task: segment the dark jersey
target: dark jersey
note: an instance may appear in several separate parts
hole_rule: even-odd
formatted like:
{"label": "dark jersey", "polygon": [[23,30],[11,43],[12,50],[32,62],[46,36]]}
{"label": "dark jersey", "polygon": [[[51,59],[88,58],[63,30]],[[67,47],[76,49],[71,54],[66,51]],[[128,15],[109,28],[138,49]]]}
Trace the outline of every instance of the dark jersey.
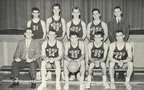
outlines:
{"label": "dark jersey", "polygon": [[70,29],[69,29],[71,34],[71,32],[74,32],[78,33],[78,34],[81,39],[83,35],[82,25],[80,20],[80,23],[77,25],[76,25],[72,22],[74,21],[71,21]]}
{"label": "dark jersey", "polygon": [[113,57],[113,58],[117,60],[125,60],[128,56],[128,54],[126,50],[126,42],[124,46],[121,50],[118,50],[117,46],[117,42],[116,45],[114,52]]}
{"label": "dark jersey", "polygon": [[79,47],[79,41],[77,47],[75,48],[71,45],[71,41],[70,43],[70,47],[68,51],[68,57],[72,59],[77,59],[81,57],[81,49]]}
{"label": "dark jersey", "polygon": [[101,22],[99,24],[95,25],[93,21],[90,27],[90,40],[94,40],[94,36],[95,32],[100,31],[104,33],[104,32]]}
{"label": "dark jersey", "polygon": [[36,39],[42,39],[43,37],[43,31],[41,23],[41,21],[40,19],[38,23],[34,23],[31,19],[31,27],[30,28],[32,29],[33,33],[33,37],[31,38]]}
{"label": "dark jersey", "polygon": [[58,51],[57,44],[57,40],[54,46],[50,46],[47,42],[47,46],[45,52],[46,50],[46,56],[50,58],[52,58],[50,57],[54,58],[58,57]]}
{"label": "dark jersey", "polygon": [[96,47],[93,41],[93,46],[91,50],[91,57],[94,58],[102,59],[104,55],[104,44],[102,43],[103,44],[99,47]]}
{"label": "dark jersey", "polygon": [[62,26],[61,17],[58,21],[54,20],[53,16],[52,18],[52,21],[49,26],[49,30],[55,30],[56,32],[57,37],[62,37],[63,29],[62,31]]}

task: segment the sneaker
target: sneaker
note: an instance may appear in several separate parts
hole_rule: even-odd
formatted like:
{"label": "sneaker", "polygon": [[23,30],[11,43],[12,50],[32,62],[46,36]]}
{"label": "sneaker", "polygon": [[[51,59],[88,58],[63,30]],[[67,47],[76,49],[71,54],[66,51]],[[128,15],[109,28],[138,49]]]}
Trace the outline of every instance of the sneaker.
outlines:
{"label": "sneaker", "polygon": [[132,88],[132,87],[129,82],[125,82],[125,87],[126,85],[127,90],[131,90]]}
{"label": "sneaker", "polygon": [[36,83],[32,83],[31,86],[32,89],[35,89],[36,87]]}
{"label": "sneaker", "polygon": [[68,90],[69,88],[69,84],[67,82],[64,86],[64,90]]}
{"label": "sneaker", "polygon": [[80,90],[84,90],[84,85],[82,84],[80,84]]}
{"label": "sneaker", "polygon": [[14,82],[8,87],[10,88],[14,88],[18,86],[19,86],[19,82]]}
{"label": "sneaker", "polygon": [[116,89],[116,87],[114,83],[111,83],[110,87],[112,88],[110,89]]}
{"label": "sneaker", "polygon": [[109,89],[110,88],[108,83],[106,82],[103,83],[103,84],[105,88],[105,89]]}
{"label": "sneaker", "polygon": [[56,90],[61,90],[61,88],[60,83],[56,83]]}
{"label": "sneaker", "polygon": [[71,81],[75,80],[75,76],[73,75],[71,75],[69,79]]}
{"label": "sneaker", "polygon": [[86,88],[90,88],[90,83],[87,83],[85,87]]}

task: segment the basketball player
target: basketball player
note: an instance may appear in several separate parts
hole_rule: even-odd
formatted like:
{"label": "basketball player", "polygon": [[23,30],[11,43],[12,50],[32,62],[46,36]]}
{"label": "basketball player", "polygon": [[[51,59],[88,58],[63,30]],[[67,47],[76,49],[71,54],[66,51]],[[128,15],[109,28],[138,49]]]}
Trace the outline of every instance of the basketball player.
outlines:
{"label": "basketball player", "polygon": [[83,84],[85,69],[84,53],[84,43],[81,41],[79,41],[79,34],[75,32],[71,32],[70,35],[70,41],[65,44],[65,54],[64,58],[65,56],[64,65],[65,80],[65,84],[64,89],[67,90],[69,89],[69,74],[70,72],[68,68],[69,62],[74,61],[75,61],[80,65],[78,66],[80,70],[80,90],[84,90],[84,86]]}
{"label": "basketball player", "polygon": [[93,21],[90,22],[87,27],[87,36],[90,41],[94,40],[94,36],[95,32],[100,31],[104,33],[104,41],[106,41],[108,37],[108,28],[106,23],[101,20],[101,14],[99,9],[95,8],[92,10]]}
{"label": "basketball player", "polygon": [[114,77],[114,70],[115,66],[117,68],[127,68],[127,72],[125,80],[125,84],[128,89],[131,89],[130,80],[133,70],[132,54],[132,47],[130,43],[124,41],[124,38],[125,36],[122,30],[118,30],[117,32],[116,30],[116,40],[118,40],[110,44],[109,58],[110,62],[110,73],[111,89],[116,89]]}
{"label": "basketball player", "polygon": [[72,9],[72,20],[67,23],[67,36],[69,40],[70,37],[69,36],[71,32],[75,32],[78,33],[79,39],[84,40],[86,37],[86,26],[85,22],[80,19],[81,15],[80,10],[78,7],[76,7]]}
{"label": "basketball player", "polygon": [[63,19],[60,15],[61,11],[61,8],[59,4],[55,4],[52,6],[52,10],[53,16],[47,19],[46,23],[47,25],[47,30],[48,32],[51,28],[52,31],[52,29],[56,31],[57,38],[58,40],[62,40],[64,38],[65,34],[65,30],[66,26],[65,27],[65,22],[64,17]]}
{"label": "basketball player", "polygon": [[46,29],[45,22],[44,21],[40,19],[40,11],[37,7],[33,7],[35,8],[32,8],[32,19],[27,22],[27,27],[32,29],[33,30],[33,34],[34,34],[32,38],[35,39],[45,39],[46,33]]}
{"label": "basketball player", "polygon": [[60,82],[60,74],[61,70],[60,61],[62,57],[63,53],[62,43],[60,41],[56,40],[56,31],[54,30],[49,30],[48,35],[47,33],[48,39],[43,42],[42,45],[42,56],[43,60],[41,64],[41,70],[42,78],[42,82],[40,86],[39,85],[38,90],[40,90],[45,87],[46,87],[46,68],[50,68],[55,67],[56,69],[55,68],[56,76],[56,89],[59,90],[61,89]]}
{"label": "basketball player", "polygon": [[95,32],[94,37],[94,41],[89,43],[88,46],[88,53],[90,62],[88,72],[88,81],[86,87],[86,88],[90,88],[91,78],[92,70],[95,66],[97,68],[101,67],[102,69],[102,74],[103,84],[107,90],[109,87],[109,86],[106,80],[107,80],[106,73],[106,65],[105,63],[108,49],[108,45],[103,41],[104,33],[100,31],[96,31],[98,32]]}

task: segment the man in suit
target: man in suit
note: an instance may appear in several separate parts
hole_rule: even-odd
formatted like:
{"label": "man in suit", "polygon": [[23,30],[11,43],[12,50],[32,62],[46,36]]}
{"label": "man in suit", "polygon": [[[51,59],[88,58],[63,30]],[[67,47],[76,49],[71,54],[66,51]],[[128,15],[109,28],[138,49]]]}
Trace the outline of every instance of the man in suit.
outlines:
{"label": "man in suit", "polygon": [[13,88],[15,88],[13,87],[19,86],[19,79],[18,81],[19,72],[20,70],[26,67],[30,68],[29,71],[30,69],[30,74],[32,81],[31,88],[35,88],[36,86],[35,80],[36,76],[36,69],[38,65],[37,60],[39,59],[40,55],[40,49],[39,42],[36,42],[38,41],[32,39],[33,34],[31,29],[27,28],[25,34],[24,32],[25,39],[19,41],[14,55],[14,60],[12,64],[12,68],[11,79],[13,79],[13,83],[8,87]]}

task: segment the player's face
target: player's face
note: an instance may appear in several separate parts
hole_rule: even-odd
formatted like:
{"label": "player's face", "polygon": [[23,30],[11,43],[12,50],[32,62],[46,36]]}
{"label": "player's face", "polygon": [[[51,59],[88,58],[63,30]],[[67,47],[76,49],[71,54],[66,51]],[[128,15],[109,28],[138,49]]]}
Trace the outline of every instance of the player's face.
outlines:
{"label": "player's face", "polygon": [[70,39],[72,43],[77,43],[78,39],[79,38],[75,35],[71,35]]}
{"label": "player's face", "polygon": [[56,33],[51,31],[49,31],[48,35],[47,35],[50,41],[51,40],[55,40],[56,36]]}
{"label": "player's face", "polygon": [[25,34],[24,34],[26,39],[31,39],[33,35],[32,32],[32,30],[26,30]]}
{"label": "player's face", "polygon": [[117,17],[121,17],[122,12],[119,8],[115,8],[117,9],[114,9],[114,15]]}
{"label": "player's face", "polygon": [[58,6],[54,6],[53,9],[54,16],[55,15],[59,15],[60,11],[60,8]]}
{"label": "player's face", "polygon": [[80,16],[80,12],[79,9],[74,9],[72,13],[73,17],[79,17]]}
{"label": "player's face", "polygon": [[121,32],[117,33],[116,32],[116,37],[117,41],[123,41],[124,37],[123,33]]}
{"label": "player's face", "polygon": [[33,10],[32,13],[33,17],[36,18],[40,15],[39,11],[37,10]]}
{"label": "player's face", "polygon": [[102,35],[95,35],[94,37],[94,41],[97,42],[102,42],[103,38],[103,37],[100,36]]}
{"label": "player's face", "polygon": [[100,13],[97,11],[93,11],[93,18],[95,19],[99,19],[100,17]]}

